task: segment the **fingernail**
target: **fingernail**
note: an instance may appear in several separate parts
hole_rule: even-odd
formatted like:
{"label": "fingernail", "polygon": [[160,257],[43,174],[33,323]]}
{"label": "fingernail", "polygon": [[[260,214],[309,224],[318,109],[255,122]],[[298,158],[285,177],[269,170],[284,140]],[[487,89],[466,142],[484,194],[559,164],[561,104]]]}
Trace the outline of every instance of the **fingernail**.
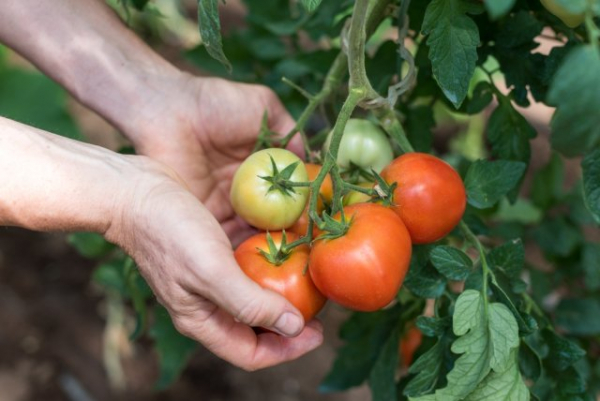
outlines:
{"label": "fingernail", "polygon": [[303,326],[303,319],[299,316],[293,313],[289,312],[284,312],[275,323],[274,328],[276,330],[280,333],[287,336],[294,336],[298,334],[302,330]]}

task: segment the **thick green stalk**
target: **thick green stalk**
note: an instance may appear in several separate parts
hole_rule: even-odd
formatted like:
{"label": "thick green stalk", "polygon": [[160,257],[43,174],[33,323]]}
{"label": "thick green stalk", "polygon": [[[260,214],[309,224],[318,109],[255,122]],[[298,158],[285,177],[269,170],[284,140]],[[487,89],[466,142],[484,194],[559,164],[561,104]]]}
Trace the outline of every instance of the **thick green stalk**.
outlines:
{"label": "thick green stalk", "polygon": [[[309,102],[306,107],[298,118],[296,124],[282,140],[281,143],[282,147],[286,146],[294,135],[298,132],[303,133],[306,125],[308,121],[318,106],[326,100],[334,91],[340,87],[348,70],[348,57],[344,52],[340,52],[332,64],[325,78],[322,89],[316,94],[309,98]],[[378,0],[371,6],[366,22],[366,37],[369,37],[376,29],[387,14],[387,6],[392,3],[392,0]]]}
{"label": "thick green stalk", "polygon": [[[352,89],[343,105],[341,110],[337,118],[333,131],[328,153],[325,155],[323,165],[319,173],[313,182],[311,188],[311,194],[309,202],[309,217],[319,225],[322,223],[322,219],[317,215],[316,208],[319,194],[319,190],[326,176],[336,164],[337,157],[344,129],[354,110],[360,102],[364,99],[365,93],[364,89]],[[339,203],[340,193],[341,188],[338,185],[334,187],[334,197],[333,202],[334,206]],[[307,235],[313,235],[310,231]]]}
{"label": "thick green stalk", "polygon": [[365,27],[367,18],[367,14],[369,6],[369,0],[356,0],[354,8],[349,32],[348,43],[349,43],[347,51],[348,55],[348,68],[350,75],[349,84],[350,88],[366,88],[370,91],[373,91],[367,76],[365,66],[365,53],[366,31]]}

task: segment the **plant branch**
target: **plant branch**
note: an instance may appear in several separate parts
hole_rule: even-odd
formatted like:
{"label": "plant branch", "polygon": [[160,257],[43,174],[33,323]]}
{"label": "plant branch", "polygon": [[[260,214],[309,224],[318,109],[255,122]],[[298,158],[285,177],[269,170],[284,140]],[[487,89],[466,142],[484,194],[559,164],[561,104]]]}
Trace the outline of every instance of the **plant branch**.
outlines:
{"label": "plant branch", "polygon": [[390,108],[385,108],[376,112],[382,127],[399,146],[404,153],[414,152],[414,149],[410,143],[402,126],[394,110]]}
{"label": "plant branch", "polygon": [[461,220],[460,224],[460,228],[468,241],[472,243],[477,249],[479,253],[480,259],[482,265],[483,281],[483,287],[482,289],[486,313],[488,313],[488,307],[489,303],[488,296],[488,277],[493,274],[489,267],[486,256],[485,250],[483,245],[475,234],[471,230],[465,222]]}
{"label": "plant branch", "polygon": [[[316,109],[320,105],[341,85],[348,70],[348,57],[344,52],[340,52],[332,64],[324,80],[323,86],[319,92],[311,96],[306,107],[298,118],[296,124],[286,135],[281,141],[281,146],[285,147],[296,133],[300,132],[305,143],[307,142],[304,133],[305,126]],[[387,9],[392,0],[377,0],[370,9],[365,25],[366,37],[370,37],[375,30],[387,15]]]}

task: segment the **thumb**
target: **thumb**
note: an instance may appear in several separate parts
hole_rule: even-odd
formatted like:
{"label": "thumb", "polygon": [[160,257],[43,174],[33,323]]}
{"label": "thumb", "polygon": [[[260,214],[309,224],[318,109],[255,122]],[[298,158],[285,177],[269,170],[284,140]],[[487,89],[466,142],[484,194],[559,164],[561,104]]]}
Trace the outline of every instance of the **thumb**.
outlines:
{"label": "thumb", "polygon": [[210,285],[210,297],[213,301],[224,309],[238,321],[252,327],[262,327],[288,337],[297,336],[303,330],[305,322],[300,312],[280,294],[261,287],[245,275],[240,269],[238,265],[234,262],[228,269],[222,269],[217,280]]}

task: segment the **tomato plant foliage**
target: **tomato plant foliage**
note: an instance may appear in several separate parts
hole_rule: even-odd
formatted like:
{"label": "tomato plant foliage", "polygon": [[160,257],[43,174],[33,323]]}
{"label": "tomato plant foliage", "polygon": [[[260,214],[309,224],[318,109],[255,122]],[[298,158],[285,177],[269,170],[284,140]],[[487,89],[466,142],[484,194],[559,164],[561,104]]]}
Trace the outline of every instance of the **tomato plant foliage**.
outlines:
{"label": "tomato plant foliage", "polygon": [[[324,392],[341,391],[367,382],[375,400],[594,400],[600,390],[599,325],[596,321],[600,308],[600,250],[598,228],[600,218],[600,0],[553,0],[550,8],[538,0],[342,0],[245,0],[244,27],[221,32],[221,18],[228,9],[216,0],[199,0],[197,17],[203,44],[184,52],[186,59],[208,73],[240,81],[270,85],[298,121],[295,131],[304,133],[312,150],[320,150],[327,137],[340,137],[349,118],[366,118],[385,132],[396,156],[415,150],[436,155],[451,164],[465,184],[467,207],[459,225],[435,242],[413,245],[410,267],[392,306],[375,312],[352,312],[339,333],[344,343],[320,388]],[[110,293],[133,305],[138,321],[135,337],[149,328],[161,357],[161,386],[167,386],[181,372],[195,347],[179,337],[163,310],[157,309],[133,264],[120,250],[108,247],[98,237],[76,234],[70,242],[85,255],[99,260],[95,280]],[[15,79],[26,81],[23,73],[4,66],[0,71],[0,114],[28,121],[6,93]],[[398,343],[415,325],[424,335],[410,366],[403,366]],[[36,116],[39,126],[73,136],[77,134],[60,111]],[[334,188],[330,215],[340,210],[335,201],[355,187],[340,187],[340,180],[353,180],[328,163],[326,151],[319,161],[331,169]],[[555,108],[548,128],[536,123],[531,111],[540,103]],[[42,88],[61,102],[61,95],[38,76]],[[550,150],[544,154],[532,141],[549,143]],[[563,20],[565,14],[578,14],[579,21]],[[130,5],[143,10],[146,1],[136,1]],[[339,141],[327,146],[336,154]]]}
{"label": "tomato plant foliage", "polygon": [[[476,400],[586,399],[596,393],[593,369],[597,360],[583,349],[594,345],[597,326],[590,322],[598,307],[595,293],[598,289],[598,247],[593,237],[582,233],[582,227],[594,227],[598,219],[599,167],[598,100],[599,59],[598,2],[553,2],[568,11],[585,14],[585,23],[569,26],[537,0],[469,1],[465,0],[394,2],[397,7],[381,19],[389,31],[396,28],[415,60],[403,56],[400,44],[386,39],[381,26],[367,43],[366,73],[374,89],[384,93],[413,72],[416,82],[400,94],[393,106],[403,128],[401,133],[418,151],[435,152],[432,128],[457,121],[468,126],[453,143],[450,160],[462,175],[466,187],[468,206],[461,225],[438,243],[414,246],[410,269],[396,302],[401,306],[370,314],[355,313],[343,328],[340,336],[347,341],[322,386],[323,391],[340,391],[367,381],[375,399]],[[288,60],[278,60],[253,53],[266,69],[244,79],[270,84],[298,117],[302,117],[302,93],[273,79],[285,77],[318,97],[330,77],[328,70],[341,50],[336,44],[351,37],[339,25],[348,18],[352,2],[331,4],[323,1],[315,10],[311,5],[296,13],[293,31],[277,31],[275,40],[305,32],[315,39],[329,39],[333,47],[326,49],[288,48]],[[523,111],[535,101],[557,108],[551,124],[550,141],[554,152],[546,165],[529,174],[529,161],[541,159],[532,151],[531,140],[537,138],[537,129]],[[425,337],[412,366],[398,376],[397,339],[403,337],[416,317]],[[582,180],[565,190],[565,158],[582,157]],[[322,113],[326,130],[339,121],[341,102],[329,97],[318,101],[333,108]],[[526,258],[525,247],[538,247],[552,268],[544,270]],[[397,152],[403,153],[408,147],[384,119],[378,121],[395,142]],[[543,301],[559,286],[568,294],[552,307]],[[265,29],[252,23],[267,16],[255,8],[249,13],[250,32]],[[541,35],[553,45],[550,51],[539,52]],[[228,40],[239,40],[235,33],[225,33],[224,48],[227,54]],[[375,119],[386,113],[366,108]],[[477,130],[476,121],[487,116],[487,123]],[[191,53],[202,64],[201,48]],[[423,314],[426,298],[434,310]],[[522,189],[526,176],[532,177],[527,191]],[[352,89],[352,64],[350,60],[350,85]],[[333,77],[343,80],[344,72]],[[407,23],[407,36],[401,35]]]}

